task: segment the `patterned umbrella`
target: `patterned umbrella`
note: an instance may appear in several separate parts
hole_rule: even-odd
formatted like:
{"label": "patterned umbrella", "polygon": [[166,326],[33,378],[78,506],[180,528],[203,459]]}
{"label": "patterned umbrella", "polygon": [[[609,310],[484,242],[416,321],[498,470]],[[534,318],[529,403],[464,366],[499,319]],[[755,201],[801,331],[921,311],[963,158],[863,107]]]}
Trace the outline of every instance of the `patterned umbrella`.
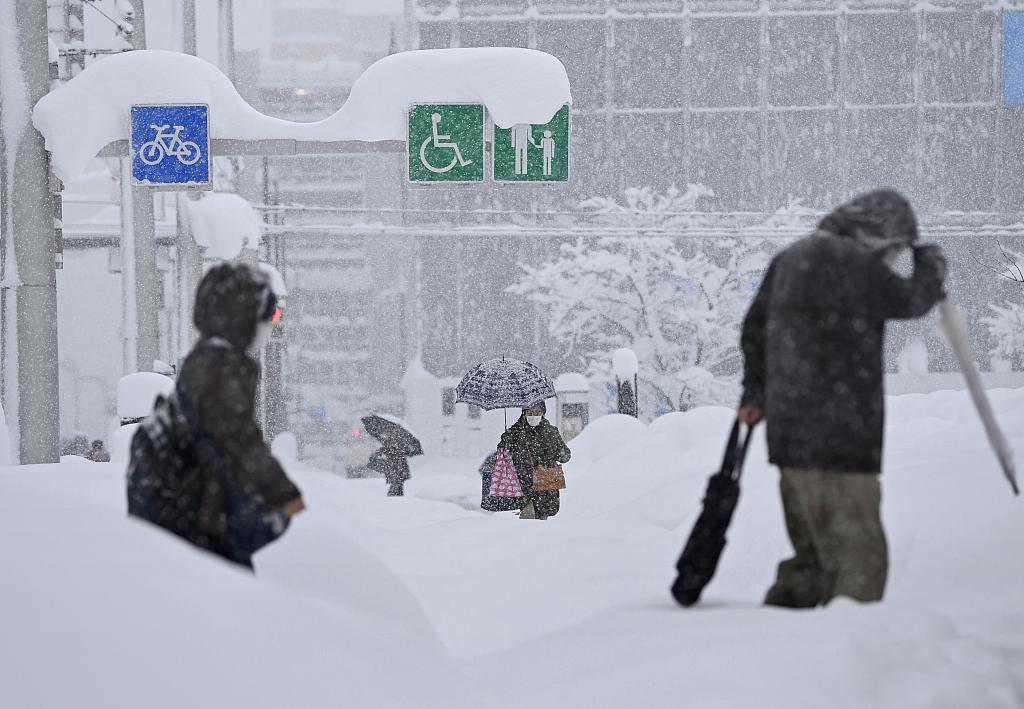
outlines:
{"label": "patterned umbrella", "polygon": [[524,408],[555,395],[553,382],[533,363],[501,357],[477,365],[467,373],[457,387],[457,401],[475,405],[486,410],[511,407]]}

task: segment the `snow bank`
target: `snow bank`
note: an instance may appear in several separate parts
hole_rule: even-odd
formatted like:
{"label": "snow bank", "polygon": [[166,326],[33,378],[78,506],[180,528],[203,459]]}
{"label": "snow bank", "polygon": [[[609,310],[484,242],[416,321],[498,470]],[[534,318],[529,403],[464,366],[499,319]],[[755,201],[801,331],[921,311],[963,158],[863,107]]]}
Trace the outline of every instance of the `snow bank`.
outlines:
{"label": "snow bank", "polygon": [[[860,606],[841,599],[822,610],[797,612],[759,607],[779,560],[791,555],[779,501],[777,472],[767,462],[763,426],[755,436],[742,481],[742,493],[720,567],[699,607],[681,610],[668,598],[673,565],[697,514],[708,477],[718,465],[735,411],[713,406],[661,417],[648,426],[623,415],[598,418],[575,440],[560,514],[545,523],[479,511],[479,459],[414,457],[406,498],[386,498],[382,480],[349,480],[296,466],[289,467],[310,506],[284,538],[256,556],[256,580],[126,517],[122,472],[111,464],[47,466],[0,470],[0,556],[5,562],[0,601],[0,683],[10,706],[104,707],[190,705],[196,695],[221,706],[389,706],[672,707],[787,709],[1019,709],[1024,677],[1024,608],[1019,601],[1024,581],[1024,514],[1002,478],[965,391],[888,397],[883,512],[890,544],[890,578],[884,603]],[[1018,451],[1023,447],[1024,389],[989,391],[993,406]],[[186,681],[165,683],[167,666]],[[474,694],[480,686],[494,688],[490,698]]]}
{"label": "snow bank", "polygon": [[211,193],[198,200],[187,200],[190,227],[196,242],[207,249],[205,255],[210,258],[228,260],[236,258],[243,248],[257,249],[260,241],[262,223],[249,202],[238,194],[230,193]]}
{"label": "snow bank", "polygon": [[405,140],[407,108],[413,103],[440,102],[483,102],[496,123],[504,128],[516,123],[545,123],[571,98],[566,70],[556,58],[540,51],[515,48],[476,48],[411,51],[392,55],[372,64],[353,86],[349,98],[335,114],[319,122],[297,123],[264,115],[245,102],[228,79],[215,66],[199,58],[175,52],[144,50],[123,53],[92,63],[87,69],[40,100],[33,111],[33,123],[46,139],[46,148],[52,152],[54,172],[67,183],[107,144],[129,137],[129,113],[132,104],[179,103],[204,103],[209,105],[211,139],[289,139],[309,141],[360,141]]}
{"label": "snow bank", "polygon": [[297,463],[298,459],[298,443],[297,438],[294,433],[287,431],[279,434],[275,437],[271,445],[272,454],[285,465]]}
{"label": "snow bank", "polygon": [[576,437],[572,441],[570,447],[573,453],[573,457],[567,469],[576,470],[586,463],[602,459],[616,451],[633,446],[638,441],[646,438],[647,426],[636,418],[625,414],[611,414],[597,418],[592,422]]}
{"label": "snow bank", "polygon": [[0,545],[6,575],[0,593],[0,677],[6,707],[146,707],[157,709],[196,705],[234,707],[470,707],[494,705],[494,699],[477,695],[469,678],[459,674],[446,658],[415,599],[381,561],[350,540],[342,521],[331,509],[329,480],[317,491],[316,474],[300,481],[320,510],[295,521],[285,538],[257,556],[256,578],[149,525],[129,519],[125,514],[123,472],[113,464],[35,466],[0,470],[0,516],[4,533]]}

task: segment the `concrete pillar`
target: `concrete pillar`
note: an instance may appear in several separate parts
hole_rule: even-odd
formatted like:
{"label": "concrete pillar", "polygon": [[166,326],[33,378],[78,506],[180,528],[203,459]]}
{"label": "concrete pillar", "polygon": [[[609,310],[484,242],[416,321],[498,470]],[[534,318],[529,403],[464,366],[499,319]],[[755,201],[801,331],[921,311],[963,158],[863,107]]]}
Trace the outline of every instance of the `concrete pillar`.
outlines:
{"label": "concrete pillar", "polygon": [[45,3],[34,0],[17,0],[0,8],[0,42],[16,36],[18,50],[7,58],[17,65],[7,66],[0,56],[0,87],[7,103],[0,131],[11,131],[2,135],[2,197],[0,227],[4,252],[3,293],[3,319],[4,407],[20,463],[47,463],[59,460],[59,407],[57,309],[55,262],[54,199],[50,191],[48,161],[42,137],[30,123],[30,110],[49,90],[48,28]]}

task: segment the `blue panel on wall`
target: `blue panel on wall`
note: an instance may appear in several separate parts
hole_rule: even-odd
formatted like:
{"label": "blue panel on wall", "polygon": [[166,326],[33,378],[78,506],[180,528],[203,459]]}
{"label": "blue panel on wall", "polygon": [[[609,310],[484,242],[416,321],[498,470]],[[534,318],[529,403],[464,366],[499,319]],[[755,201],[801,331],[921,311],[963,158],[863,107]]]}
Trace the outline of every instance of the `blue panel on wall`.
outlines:
{"label": "blue panel on wall", "polygon": [[1024,11],[1005,11],[1003,15],[1003,102],[1009,106],[1024,106]]}

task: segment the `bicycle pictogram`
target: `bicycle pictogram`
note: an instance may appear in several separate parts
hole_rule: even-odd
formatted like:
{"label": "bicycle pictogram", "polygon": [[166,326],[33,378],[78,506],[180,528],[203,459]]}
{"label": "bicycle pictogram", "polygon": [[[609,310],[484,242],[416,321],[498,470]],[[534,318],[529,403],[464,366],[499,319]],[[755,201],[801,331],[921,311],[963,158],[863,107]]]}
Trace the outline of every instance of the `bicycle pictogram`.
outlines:
{"label": "bicycle pictogram", "polygon": [[[458,143],[451,141],[451,135],[439,133],[439,125],[442,118],[440,113],[434,112],[431,116],[432,127],[431,134],[423,140],[419,152],[420,160],[424,167],[434,173],[443,174],[452,170],[457,164],[462,167],[470,166],[474,161],[464,159]],[[431,164],[427,157],[426,150],[431,144],[434,149],[449,149],[453,150],[452,158],[446,166],[440,168]]]}
{"label": "bicycle pictogram", "polygon": [[175,157],[183,165],[193,165],[200,159],[202,154],[199,145],[193,141],[183,140],[180,134],[185,127],[181,125],[173,125],[174,131],[170,133],[171,124],[150,124],[150,128],[156,132],[154,138],[142,144],[139,149],[139,158],[147,165],[155,165],[161,162],[166,157]]}

